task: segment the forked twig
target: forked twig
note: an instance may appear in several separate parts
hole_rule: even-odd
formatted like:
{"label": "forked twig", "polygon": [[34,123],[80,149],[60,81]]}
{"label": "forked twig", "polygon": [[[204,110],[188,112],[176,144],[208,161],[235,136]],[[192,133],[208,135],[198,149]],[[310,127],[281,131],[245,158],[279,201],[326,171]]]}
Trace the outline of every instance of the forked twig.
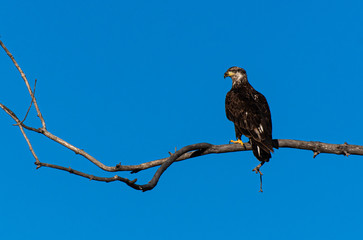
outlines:
{"label": "forked twig", "polygon": [[46,129],[46,126],[45,121],[40,111],[35,97],[32,91],[29,83],[26,77],[26,76],[18,64],[13,56],[0,39],[0,45],[4,50],[10,58],[21,75],[21,76],[25,83],[29,93],[32,98],[32,102],[33,102],[37,112],[37,114],[41,122],[44,129]]}
{"label": "forked twig", "polygon": [[22,125],[20,121],[14,113],[8,108],[4,105],[0,103],[0,108],[2,108],[8,115],[12,117],[19,127],[20,130],[27,143],[32,154],[35,159],[36,163],[40,163],[40,162],[32,146],[30,141],[27,136]]}
{"label": "forked twig", "polygon": [[35,92],[36,88],[37,79],[35,79],[34,85],[31,98],[31,101],[27,111],[22,121],[20,122],[23,123],[25,121],[31,108],[34,101]]}

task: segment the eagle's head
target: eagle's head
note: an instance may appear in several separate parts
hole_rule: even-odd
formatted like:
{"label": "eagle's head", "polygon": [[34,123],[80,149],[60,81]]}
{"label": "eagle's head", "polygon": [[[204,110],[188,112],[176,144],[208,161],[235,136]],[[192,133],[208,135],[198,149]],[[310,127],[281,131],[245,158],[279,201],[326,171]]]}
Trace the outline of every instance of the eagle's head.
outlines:
{"label": "eagle's head", "polygon": [[241,83],[247,81],[247,76],[246,71],[242,68],[234,66],[234,67],[229,68],[224,74],[224,78],[229,77],[231,77],[233,82],[233,85],[237,83]]}

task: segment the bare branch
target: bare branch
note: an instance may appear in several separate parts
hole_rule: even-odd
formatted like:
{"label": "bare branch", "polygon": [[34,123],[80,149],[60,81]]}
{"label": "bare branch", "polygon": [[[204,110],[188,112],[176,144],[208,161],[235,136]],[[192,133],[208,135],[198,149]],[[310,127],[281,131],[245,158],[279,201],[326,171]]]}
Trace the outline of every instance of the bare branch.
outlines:
{"label": "bare branch", "polygon": [[[27,126],[19,121],[15,113],[5,106],[0,103],[0,107],[15,120],[28,144],[31,152],[36,160],[35,164],[39,167],[44,166],[70,172],[71,173],[94,180],[107,182],[116,181],[120,181],[125,183],[135,189],[145,191],[153,189],[157,184],[162,174],[172,163],[189,159],[209,154],[213,154],[243,151],[248,151],[252,149],[250,143],[245,143],[243,147],[239,144],[214,145],[207,143],[199,143],[186,146],[172,154],[168,157],[148,162],[142,163],[138,165],[124,165],[118,164],[114,167],[106,166],[87,153],[85,151],[75,147],[62,139],[50,133],[50,132],[43,128],[37,129]],[[41,163],[34,151],[28,138],[25,133],[23,128],[40,133],[54,141],[68,148],[74,152],[83,156],[102,169],[109,172],[126,171],[134,173],[154,167],[160,166],[149,183],[141,185],[135,183],[137,180],[131,180],[117,176],[111,177],[98,177],[68,168],[46,163]],[[347,156],[351,154],[354,155],[363,155],[363,146],[355,145],[350,145],[346,143],[342,144],[332,144],[313,141],[307,142],[307,141],[284,139],[280,139],[278,140],[274,140],[276,148],[292,148],[310,150],[316,153],[327,153]],[[260,168],[263,164],[262,163],[252,170],[261,175]],[[260,191],[262,191],[262,178],[261,181],[261,187]]]}
{"label": "bare branch", "polygon": [[38,163],[40,162],[26,134],[20,121],[14,113],[8,108],[4,105],[0,103],[0,108],[1,108],[16,121],[18,126],[24,137],[27,143],[32,154],[36,161],[36,163]]}
{"label": "bare branch", "polygon": [[[107,166],[83,150],[73,145],[49,132],[46,128],[45,121],[40,111],[34,94],[35,90],[35,84],[33,92],[30,86],[28,80],[10,52],[0,40],[0,45],[11,59],[21,75],[25,83],[31,97],[31,103],[23,121],[20,121],[13,111],[4,105],[0,103],[0,107],[14,120],[22,133],[36,162],[37,168],[43,167],[47,167],[69,172],[70,173],[93,180],[107,182],[120,181],[135,189],[145,191],[153,189],[157,184],[162,174],[175,162],[181,161],[205,155],[212,154],[233,152],[242,151],[248,151],[252,149],[250,143],[245,143],[243,147],[239,144],[214,145],[207,143],[199,143],[188,145],[173,153],[169,152],[169,157],[134,165],[121,165],[121,163],[114,166]],[[155,167],[160,166],[156,171],[152,179],[146,184],[136,184],[137,179],[131,180],[116,175],[112,177],[102,177],[96,176],[72,169],[71,167],[65,167],[48,163],[40,162],[24,129],[39,133],[64,146],[77,154],[81,155],[104,171],[111,172],[128,171],[132,173],[136,173],[143,170]],[[352,155],[363,155],[363,146],[357,145],[350,145],[345,142],[344,144],[332,144],[313,141],[307,141],[284,139],[276,139],[274,142],[274,148],[293,148],[313,151],[315,158],[318,154],[323,153],[335,154],[347,156]],[[25,125],[24,122],[32,105],[33,103],[42,125],[42,128],[35,128]],[[252,170],[260,174],[261,187],[259,191],[262,191],[262,174],[260,169],[264,162],[262,162]]]}
{"label": "bare branch", "polygon": [[88,180],[93,180],[105,182],[121,181],[122,182],[129,183],[131,184],[136,182],[137,180],[138,179],[130,180],[126,178],[123,178],[117,175],[116,175],[112,177],[100,177],[89,174],[73,169],[69,167],[68,168],[61,166],[53,164],[44,163],[40,162],[35,162],[36,166],[37,164],[37,169],[41,167],[47,167],[56,169],[69,172],[69,173],[77,175],[83,177],[90,179]]}
{"label": "bare branch", "polygon": [[41,121],[43,128],[46,129],[46,125],[43,117],[40,111],[35,97],[32,91],[29,83],[26,77],[26,76],[18,64],[13,56],[6,47],[0,39],[0,45],[5,51],[12,61],[17,69],[20,73],[25,83],[33,102],[37,112],[38,116]]}
{"label": "bare branch", "polygon": [[342,144],[335,144],[325,143],[317,141],[306,141],[296,140],[284,139],[280,139],[279,138],[278,143],[279,148],[291,148],[307,150],[311,150],[314,152],[325,153],[341,155],[347,156],[352,155],[363,155],[363,146],[357,145],[351,145],[346,143]]}
{"label": "bare branch", "polygon": [[146,191],[153,189],[157,184],[161,176],[170,165],[179,157],[185,153],[190,151],[197,150],[202,151],[213,145],[206,143],[197,143],[199,144],[194,144],[184,147],[173,154],[167,159],[155,173],[152,179],[146,184],[140,185],[136,183],[137,179],[131,180],[116,175],[113,177],[99,177],[81,172],[73,169],[69,167],[69,168],[64,167],[52,164],[38,162],[34,163],[39,167],[44,166],[61,170],[69,172],[69,173],[84,177],[93,180],[108,182],[115,181],[120,181],[125,183],[129,186],[137,190]]}
{"label": "bare branch", "polygon": [[[113,177],[111,178],[94,177],[94,180],[107,182],[114,181],[119,181],[124,182],[131,187],[138,190],[147,191],[153,189],[157,184],[162,174],[172,163],[205,155],[215,153],[222,153],[242,151],[246,151],[251,150],[251,146],[249,143],[245,143],[243,147],[239,144],[214,145],[207,143],[199,143],[197,144],[193,144],[182,148],[170,156],[166,158],[156,160],[140,164],[141,165],[126,165],[122,166],[118,164],[118,171],[130,171],[134,173],[143,170],[161,165],[161,167],[157,170],[155,174],[148,184],[140,185],[136,184],[134,180],[130,180],[126,178]],[[323,153],[331,153],[344,155],[344,152],[354,152],[354,155],[363,155],[363,146],[342,144],[331,144],[319,142],[309,142],[297,140],[281,139],[283,140],[276,140],[279,144],[281,148],[295,148],[307,150],[320,149],[324,149]],[[81,175],[79,171],[69,171],[69,168],[62,167],[49,164],[40,163],[37,165],[45,166],[62,170],[81,176],[88,178],[93,175],[82,173]],[[261,186],[260,191],[262,191],[262,172],[261,174],[260,169],[264,163],[261,163],[252,170],[260,174],[261,180]]]}

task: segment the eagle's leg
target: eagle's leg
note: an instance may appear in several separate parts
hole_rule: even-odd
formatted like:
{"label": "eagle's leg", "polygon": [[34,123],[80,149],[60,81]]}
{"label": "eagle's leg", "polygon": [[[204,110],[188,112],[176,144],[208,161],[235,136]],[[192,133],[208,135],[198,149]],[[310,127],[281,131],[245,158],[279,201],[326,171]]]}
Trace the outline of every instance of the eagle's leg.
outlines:
{"label": "eagle's leg", "polygon": [[237,139],[237,141],[231,140],[229,141],[233,143],[238,143],[242,145],[240,146],[244,146],[244,144],[241,139]]}

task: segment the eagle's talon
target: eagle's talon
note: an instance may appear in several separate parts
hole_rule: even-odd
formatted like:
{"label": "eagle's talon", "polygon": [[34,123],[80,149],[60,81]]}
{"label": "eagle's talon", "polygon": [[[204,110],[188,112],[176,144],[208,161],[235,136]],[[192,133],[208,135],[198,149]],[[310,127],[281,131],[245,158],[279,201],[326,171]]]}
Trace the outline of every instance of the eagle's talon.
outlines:
{"label": "eagle's talon", "polygon": [[236,143],[241,144],[242,148],[244,145],[244,144],[241,139],[236,140],[238,141],[230,140],[230,144],[232,141],[232,143]]}

